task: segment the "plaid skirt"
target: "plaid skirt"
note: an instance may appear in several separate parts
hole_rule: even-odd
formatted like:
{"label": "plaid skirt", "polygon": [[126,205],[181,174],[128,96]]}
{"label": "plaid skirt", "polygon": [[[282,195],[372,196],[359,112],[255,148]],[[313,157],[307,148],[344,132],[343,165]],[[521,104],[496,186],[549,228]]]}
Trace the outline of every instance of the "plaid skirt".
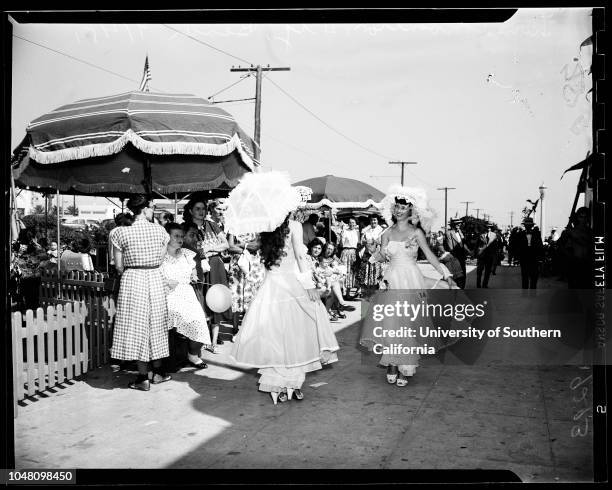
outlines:
{"label": "plaid skirt", "polygon": [[132,269],[128,268],[122,276],[117,305],[111,353],[112,358],[122,360],[135,360],[147,362],[169,356],[167,310],[167,303],[162,274],[159,269]]}

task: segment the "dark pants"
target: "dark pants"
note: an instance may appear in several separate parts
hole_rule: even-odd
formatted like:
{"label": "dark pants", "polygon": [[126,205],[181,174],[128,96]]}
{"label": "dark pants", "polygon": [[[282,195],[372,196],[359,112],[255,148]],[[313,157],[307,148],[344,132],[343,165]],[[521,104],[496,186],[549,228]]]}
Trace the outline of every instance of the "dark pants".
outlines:
{"label": "dark pants", "polygon": [[451,254],[456,258],[460,265],[463,273],[463,277],[453,277],[454,280],[459,288],[464,289],[465,287],[467,277],[466,266],[466,255],[462,248],[458,247],[451,251]]}
{"label": "dark pants", "polygon": [[522,289],[536,289],[538,277],[539,269],[537,260],[533,258],[529,257],[521,257],[520,260],[521,273],[522,285]]}
{"label": "dark pants", "polygon": [[[494,256],[487,255],[477,259],[477,289],[482,287],[487,288],[493,265],[495,258]],[[481,283],[481,281],[483,270],[484,270],[484,279]]]}
{"label": "dark pants", "polygon": [[455,256],[457,259],[460,265],[463,272],[463,277],[460,277],[454,278],[457,285],[460,289],[465,289],[466,279],[467,279],[466,264],[466,260],[465,256]]}

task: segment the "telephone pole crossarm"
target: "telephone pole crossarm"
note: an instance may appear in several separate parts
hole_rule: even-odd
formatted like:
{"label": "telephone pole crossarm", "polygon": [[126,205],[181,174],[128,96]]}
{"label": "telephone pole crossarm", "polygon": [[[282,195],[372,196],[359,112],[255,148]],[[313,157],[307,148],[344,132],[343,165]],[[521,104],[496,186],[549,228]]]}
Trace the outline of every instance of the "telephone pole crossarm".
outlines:
{"label": "telephone pole crossarm", "polygon": [[388,162],[390,164],[396,164],[401,165],[401,184],[403,187],[404,183],[404,169],[405,165],[417,164],[418,162],[397,161],[396,161]]}

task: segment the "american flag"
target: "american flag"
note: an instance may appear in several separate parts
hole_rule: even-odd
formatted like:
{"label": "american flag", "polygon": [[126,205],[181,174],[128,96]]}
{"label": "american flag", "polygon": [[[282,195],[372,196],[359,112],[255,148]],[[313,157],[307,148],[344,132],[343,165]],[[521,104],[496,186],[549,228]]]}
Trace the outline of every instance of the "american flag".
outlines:
{"label": "american flag", "polygon": [[151,78],[151,73],[149,67],[148,58],[148,54],[145,60],[144,70],[142,80],[140,84],[139,90],[142,91],[147,91],[148,93],[149,89],[148,84],[152,77]]}

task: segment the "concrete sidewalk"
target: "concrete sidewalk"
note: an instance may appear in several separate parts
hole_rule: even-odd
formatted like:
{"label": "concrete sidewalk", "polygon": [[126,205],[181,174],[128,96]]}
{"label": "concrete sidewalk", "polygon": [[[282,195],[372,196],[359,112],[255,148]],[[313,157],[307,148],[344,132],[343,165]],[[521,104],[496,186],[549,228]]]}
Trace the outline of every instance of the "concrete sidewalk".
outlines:
{"label": "concrete sidewalk", "polygon": [[[363,361],[357,346],[360,328],[358,310],[350,313],[345,321],[333,324],[340,344],[339,362],[307,376],[303,391],[306,399],[273,406],[270,396],[257,391],[257,371],[232,366],[227,356],[232,344],[224,344],[219,355],[207,353],[208,369],[197,371],[187,368],[173,375],[173,381],[155,386],[148,393],[126,389],[132,373],[112,373],[109,367],[93,371],[83,379],[53,390],[48,396],[25,401],[15,422],[16,468],[249,468],[510,469],[526,482],[559,481],[592,481],[592,427],[584,437],[571,435],[578,422],[572,420],[582,406],[572,401],[577,394],[569,385],[577,376],[585,380],[592,372],[575,367],[499,366],[443,366],[434,358],[425,359],[405,389],[386,383],[384,370]],[[588,387],[586,405],[593,390],[588,381],[582,385]]]}

